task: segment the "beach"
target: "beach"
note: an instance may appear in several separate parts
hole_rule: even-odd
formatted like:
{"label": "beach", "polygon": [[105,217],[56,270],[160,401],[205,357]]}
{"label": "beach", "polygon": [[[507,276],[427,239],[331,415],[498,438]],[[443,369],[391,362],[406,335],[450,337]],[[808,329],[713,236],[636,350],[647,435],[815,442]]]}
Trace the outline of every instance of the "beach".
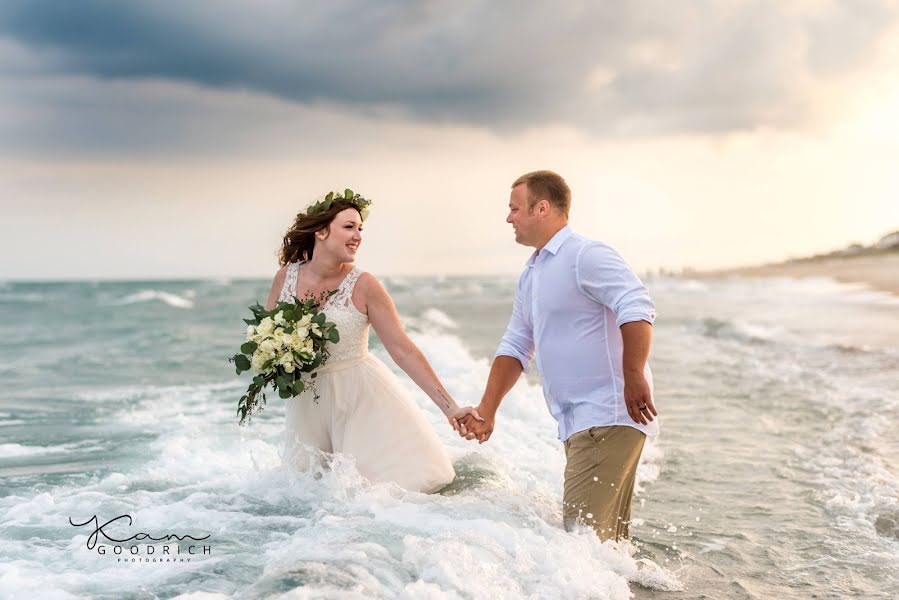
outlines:
{"label": "beach", "polygon": [[757,266],[688,273],[689,277],[697,279],[704,279],[735,276],[748,277],[787,277],[796,278],[827,277],[842,283],[858,283],[865,284],[873,289],[892,293],[899,294],[899,252],[881,253],[883,254],[842,257],[801,259]]}

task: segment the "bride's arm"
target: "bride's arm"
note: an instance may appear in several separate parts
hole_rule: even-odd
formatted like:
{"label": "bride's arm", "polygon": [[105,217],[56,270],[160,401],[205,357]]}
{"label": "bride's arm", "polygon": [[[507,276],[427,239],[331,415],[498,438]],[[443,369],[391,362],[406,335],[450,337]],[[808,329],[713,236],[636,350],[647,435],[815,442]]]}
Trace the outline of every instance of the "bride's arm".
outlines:
{"label": "bride's arm", "polygon": [[274,278],[268,299],[265,307],[267,311],[271,311],[276,306],[286,275],[287,267],[286,265],[278,270]]}
{"label": "bride's arm", "polygon": [[428,396],[441,410],[449,422],[457,431],[461,428],[465,436],[464,426],[458,421],[465,415],[472,414],[479,420],[483,420],[473,407],[460,408],[442,384],[423,353],[405,332],[393,301],[386,289],[375,277],[365,272],[356,283],[365,305],[371,325],[393,360]]}

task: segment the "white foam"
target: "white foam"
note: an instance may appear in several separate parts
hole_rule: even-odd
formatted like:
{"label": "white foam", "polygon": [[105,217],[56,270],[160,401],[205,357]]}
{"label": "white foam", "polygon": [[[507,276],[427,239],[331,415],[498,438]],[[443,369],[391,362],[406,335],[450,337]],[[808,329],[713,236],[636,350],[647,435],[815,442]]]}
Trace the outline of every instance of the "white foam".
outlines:
{"label": "white foam", "polygon": [[736,320],[732,323],[734,330],[739,334],[751,338],[763,340],[774,340],[781,336],[786,332],[786,328],[782,325],[766,324],[741,320]]}
{"label": "white foam", "polygon": [[[10,495],[0,498],[0,510],[6,525],[38,527],[46,533],[29,539],[3,541],[6,554],[20,558],[0,567],[0,597],[27,579],[41,583],[24,590],[61,597],[75,589],[82,595],[100,595],[123,589],[166,589],[169,594],[198,599],[195,590],[170,587],[192,569],[215,569],[218,563],[261,573],[257,582],[240,582],[265,589],[269,582],[295,581],[299,568],[305,585],[290,596],[322,597],[338,590],[361,589],[367,597],[470,597],[474,580],[484,598],[579,597],[590,594],[608,598],[629,598],[628,582],[675,590],[676,577],[636,561],[630,553],[599,543],[592,531],[565,532],[561,520],[562,477],[565,459],[554,420],[548,414],[540,387],[522,378],[503,402],[492,439],[482,446],[459,438],[435,406],[379,349],[379,356],[397,372],[448,449],[462,478],[453,495],[407,493],[393,485],[370,485],[360,476],[351,457],[335,455],[326,466],[316,462],[305,472],[288,471],[282,464],[283,401],[271,396],[264,412],[250,427],[238,428],[235,407],[247,379],[185,386],[132,386],[78,394],[79,402],[110,404],[97,426],[112,431],[133,431],[157,436],[138,448],[139,461],[109,474],[31,495]],[[126,512],[134,518],[134,531],[212,533],[213,556],[176,569],[118,565],[85,549],[86,535],[68,525],[67,519],[110,518]],[[412,334],[455,399],[462,405],[478,403],[490,367],[487,359],[474,359],[457,336],[433,332]],[[637,477],[645,484],[655,478],[663,454],[649,442]]]}
{"label": "white foam", "polygon": [[686,279],[677,277],[663,276],[653,276],[645,279],[645,283],[651,292],[658,291],[666,291],[694,293],[695,292],[707,292],[710,288],[705,282],[693,279]]}
{"label": "white foam", "polygon": [[[194,307],[194,302],[187,297],[183,297],[175,294],[159,290],[142,290],[110,303],[114,305],[126,305],[157,300],[161,301],[170,306],[187,309]],[[189,297],[189,294],[184,295]]]}
{"label": "white foam", "polygon": [[0,445],[0,458],[15,458],[29,456],[33,456],[56,453],[64,453],[69,451],[75,446],[71,444],[48,446],[27,446],[15,443],[4,443]]}
{"label": "white foam", "polygon": [[422,319],[426,321],[430,324],[449,329],[453,329],[458,328],[458,324],[445,313],[435,308],[429,308],[422,314]]}

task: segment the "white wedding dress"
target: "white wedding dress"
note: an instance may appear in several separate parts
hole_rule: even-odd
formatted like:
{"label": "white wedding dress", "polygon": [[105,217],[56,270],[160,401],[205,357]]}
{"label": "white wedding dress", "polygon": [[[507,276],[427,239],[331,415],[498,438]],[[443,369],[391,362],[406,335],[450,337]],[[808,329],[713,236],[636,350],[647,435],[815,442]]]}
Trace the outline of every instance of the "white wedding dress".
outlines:
{"label": "white wedding dress", "polygon": [[[448,453],[425,417],[388,367],[368,351],[369,319],[352,304],[353,289],[362,271],[355,265],[336,291],[321,308],[327,319],[337,325],[340,341],[330,346],[330,355],[326,363],[318,369],[315,384],[319,397],[316,402],[310,389],[297,396],[286,399],[285,462],[295,468],[305,469],[309,461],[309,447],[329,453],[342,453],[352,456],[360,473],[373,482],[394,482],[404,489],[429,493],[436,491],[450,483],[455,475]],[[290,263],[278,301],[291,301],[296,294],[297,273],[302,260]]]}

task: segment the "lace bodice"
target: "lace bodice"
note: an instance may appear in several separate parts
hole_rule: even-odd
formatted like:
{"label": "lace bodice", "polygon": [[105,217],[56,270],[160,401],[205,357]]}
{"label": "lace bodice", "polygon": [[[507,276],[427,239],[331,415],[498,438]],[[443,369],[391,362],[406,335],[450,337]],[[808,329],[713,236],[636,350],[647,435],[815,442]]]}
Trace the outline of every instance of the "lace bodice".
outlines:
{"label": "lace bodice", "polygon": [[[355,266],[341,283],[336,293],[329,298],[322,307],[328,321],[335,323],[341,340],[336,344],[330,344],[330,356],[326,364],[331,364],[344,360],[359,358],[368,352],[369,324],[367,315],[360,312],[352,303],[352,295],[356,282],[363,271]],[[279,297],[279,301],[292,301],[296,293],[297,276],[299,267],[304,261],[297,261],[288,264],[286,276]]]}

